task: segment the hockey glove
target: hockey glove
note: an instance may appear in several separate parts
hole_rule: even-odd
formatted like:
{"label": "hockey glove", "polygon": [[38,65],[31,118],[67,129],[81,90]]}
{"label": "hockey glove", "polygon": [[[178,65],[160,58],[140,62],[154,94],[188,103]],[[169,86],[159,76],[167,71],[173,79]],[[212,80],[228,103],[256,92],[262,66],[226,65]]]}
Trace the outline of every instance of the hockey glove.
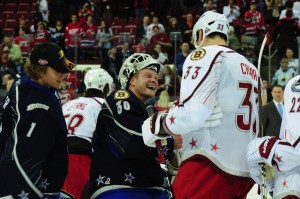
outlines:
{"label": "hockey glove", "polygon": [[248,162],[250,166],[254,165],[258,163],[266,163],[271,166],[272,166],[272,160],[274,156],[275,150],[278,144],[279,140],[279,139],[275,137],[265,136],[267,137],[257,138],[253,140],[248,144],[248,148],[246,157]]}
{"label": "hockey glove", "polygon": [[161,140],[161,144],[164,145],[166,145],[167,144],[166,139],[167,138],[171,136],[165,132],[162,126],[163,119],[166,117],[167,113],[165,112],[160,111],[153,114],[152,116],[145,120],[142,126],[142,131],[144,143],[148,146],[152,147],[156,147],[155,141],[157,140]]}

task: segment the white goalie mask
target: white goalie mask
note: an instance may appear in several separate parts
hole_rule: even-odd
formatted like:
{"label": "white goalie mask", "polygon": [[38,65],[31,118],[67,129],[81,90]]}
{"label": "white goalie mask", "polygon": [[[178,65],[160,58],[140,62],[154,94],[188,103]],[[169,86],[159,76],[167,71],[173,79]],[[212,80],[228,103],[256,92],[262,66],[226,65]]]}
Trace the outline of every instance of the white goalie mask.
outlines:
{"label": "white goalie mask", "polygon": [[112,90],[113,78],[111,77],[107,71],[101,68],[99,69],[93,69],[88,71],[85,75],[84,79],[84,83],[86,87],[86,90],[90,89],[94,89],[101,90],[103,93],[105,85],[108,84],[110,89],[108,95]]}
{"label": "white goalie mask", "polygon": [[[215,32],[223,33],[226,37],[226,41],[228,41],[229,24],[227,18],[226,19],[225,15],[221,14],[211,11],[208,11],[201,15],[201,16],[196,23],[193,28],[193,35],[194,45],[196,48],[200,47],[203,42],[203,41],[207,35],[208,35]],[[203,33],[203,37],[201,43],[200,41],[200,45],[197,45],[197,40],[199,39],[198,34],[198,30],[202,30]]]}
{"label": "white goalie mask", "polygon": [[122,66],[119,73],[118,79],[123,89],[127,89],[127,87],[128,83],[134,74],[141,70],[145,68],[148,68],[156,71],[159,77],[161,76],[163,70],[163,66],[155,59],[152,58],[149,54],[139,53],[134,53],[134,54],[128,57],[122,65]]}

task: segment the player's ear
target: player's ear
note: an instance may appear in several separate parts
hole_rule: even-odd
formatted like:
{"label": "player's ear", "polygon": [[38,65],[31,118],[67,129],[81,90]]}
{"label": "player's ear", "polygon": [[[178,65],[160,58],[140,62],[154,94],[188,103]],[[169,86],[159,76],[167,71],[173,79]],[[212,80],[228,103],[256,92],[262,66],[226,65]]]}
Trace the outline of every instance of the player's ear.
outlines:
{"label": "player's ear", "polygon": [[195,43],[198,45],[199,45],[202,40],[203,34],[202,30],[200,28],[198,31],[197,29],[196,36],[196,41],[192,41]]}
{"label": "player's ear", "polygon": [[107,96],[110,90],[110,85],[108,84],[106,84],[103,90],[103,95],[106,96]]}

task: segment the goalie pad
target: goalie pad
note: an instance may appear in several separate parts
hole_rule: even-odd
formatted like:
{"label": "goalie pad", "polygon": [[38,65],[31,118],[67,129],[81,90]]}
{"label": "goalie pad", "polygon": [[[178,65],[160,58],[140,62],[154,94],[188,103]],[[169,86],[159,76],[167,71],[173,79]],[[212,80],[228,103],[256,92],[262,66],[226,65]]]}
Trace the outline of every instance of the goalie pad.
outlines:
{"label": "goalie pad", "polygon": [[248,148],[246,157],[248,162],[251,165],[249,166],[254,165],[260,163],[266,163],[271,166],[272,166],[272,162],[274,155],[277,144],[278,146],[279,138],[267,136],[262,138],[257,138],[253,140],[248,144]]}
{"label": "goalie pad", "polygon": [[161,140],[161,145],[166,145],[167,143],[166,139],[172,136],[170,136],[170,135],[165,132],[161,124],[164,118],[166,117],[167,113],[163,112],[157,112],[152,115],[152,116],[145,120],[142,126],[142,130],[143,138],[145,144],[150,147],[156,147],[155,141],[157,140]]}

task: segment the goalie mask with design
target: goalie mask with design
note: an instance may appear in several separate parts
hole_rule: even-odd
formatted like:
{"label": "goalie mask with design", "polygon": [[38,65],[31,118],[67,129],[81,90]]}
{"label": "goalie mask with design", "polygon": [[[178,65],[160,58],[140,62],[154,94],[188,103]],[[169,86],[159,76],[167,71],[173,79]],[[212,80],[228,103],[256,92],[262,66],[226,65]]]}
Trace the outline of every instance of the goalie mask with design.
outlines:
{"label": "goalie mask with design", "polygon": [[[228,40],[229,24],[227,19],[225,15],[221,14],[211,11],[207,11],[200,17],[196,23],[193,28],[193,32],[192,34],[194,42],[194,46],[197,48],[200,47],[204,40],[206,36],[212,33],[216,32],[224,34],[226,37],[227,42]],[[203,36],[202,40],[199,46],[197,41],[199,38],[198,34],[198,30],[202,30],[203,34]]]}
{"label": "goalie mask with design", "polygon": [[142,53],[134,53],[134,54],[128,57],[123,64],[120,70],[118,78],[123,90],[128,88],[128,84],[133,75],[139,71],[146,68],[153,70],[158,74],[159,78],[162,76],[163,67],[157,60],[153,59],[150,55]]}

